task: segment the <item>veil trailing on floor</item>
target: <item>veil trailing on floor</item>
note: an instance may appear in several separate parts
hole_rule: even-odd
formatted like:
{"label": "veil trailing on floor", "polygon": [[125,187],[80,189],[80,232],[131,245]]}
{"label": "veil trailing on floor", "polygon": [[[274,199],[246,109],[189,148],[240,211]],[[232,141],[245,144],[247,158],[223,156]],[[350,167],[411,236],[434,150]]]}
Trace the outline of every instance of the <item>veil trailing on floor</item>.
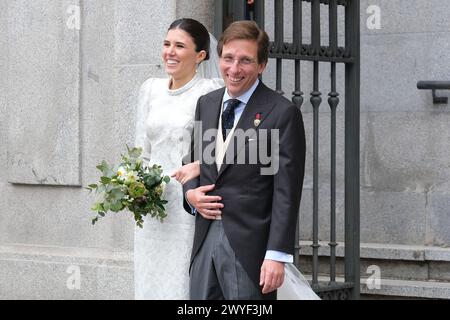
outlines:
{"label": "veil trailing on floor", "polygon": [[290,263],[285,263],[285,278],[282,286],[278,289],[277,294],[277,299],[280,300],[321,300],[317,295],[312,289],[308,282],[294,264]]}

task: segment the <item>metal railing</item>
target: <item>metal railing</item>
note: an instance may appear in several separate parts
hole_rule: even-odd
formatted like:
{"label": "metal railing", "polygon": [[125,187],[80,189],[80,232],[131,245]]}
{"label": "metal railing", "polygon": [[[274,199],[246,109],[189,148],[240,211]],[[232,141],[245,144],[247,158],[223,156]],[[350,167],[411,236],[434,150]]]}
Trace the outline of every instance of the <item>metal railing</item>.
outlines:
{"label": "metal railing", "polygon": [[444,97],[438,96],[437,97],[436,90],[450,90],[450,81],[418,81],[417,83],[417,87],[418,89],[422,89],[431,90],[432,92],[433,104],[447,104],[448,102],[448,97]]}
{"label": "metal railing", "polygon": [[[282,89],[283,71],[282,61],[287,59],[294,60],[295,78],[293,86],[292,101],[301,109],[304,99],[301,87],[301,61],[308,61],[313,64],[313,88],[310,94],[310,101],[313,108],[313,203],[312,218],[313,222],[312,243],[312,287],[323,299],[358,299],[360,289],[359,250],[360,200],[359,155],[360,109],[360,10],[359,0],[291,0],[293,9],[292,16],[293,33],[292,42],[284,42],[284,0],[274,0],[275,23],[274,38],[270,45],[269,57],[276,60],[276,91],[284,95]],[[331,70],[330,77],[331,83],[328,95],[328,102],[331,112],[331,131],[330,142],[331,165],[330,190],[331,194],[330,209],[330,269],[328,282],[319,282],[318,276],[319,264],[319,143],[319,109],[322,103],[322,93],[319,87],[319,70],[323,63],[330,63]],[[345,262],[344,283],[336,281],[336,122],[336,115],[340,101],[336,86],[336,66],[339,62],[345,64],[345,216]],[[265,27],[265,1],[255,0],[253,7],[249,8],[244,0],[216,0],[216,21],[215,32],[218,36],[229,22],[248,18],[250,8],[252,17],[260,26]],[[311,12],[311,43],[304,43],[302,37],[303,2],[310,2]],[[320,12],[321,6],[328,6],[328,29],[329,42],[326,46],[321,44],[321,34]],[[338,47],[338,6],[345,7],[345,47]],[[297,225],[297,236],[295,258],[295,263],[299,267],[299,231]]]}

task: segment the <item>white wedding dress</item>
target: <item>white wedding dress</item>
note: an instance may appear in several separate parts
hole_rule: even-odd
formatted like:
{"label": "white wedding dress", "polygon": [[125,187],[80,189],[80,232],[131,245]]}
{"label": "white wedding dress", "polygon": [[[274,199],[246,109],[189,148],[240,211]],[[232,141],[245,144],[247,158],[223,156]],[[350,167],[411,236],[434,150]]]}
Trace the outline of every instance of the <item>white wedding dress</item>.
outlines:
{"label": "white wedding dress", "polygon": [[[165,188],[164,197],[168,202],[166,209],[167,216],[162,223],[152,217],[144,219],[143,229],[136,227],[135,232],[134,250],[135,280],[135,299],[189,299],[189,264],[194,232],[194,217],[186,212],[183,207],[182,186],[173,178]],[[188,153],[194,121],[196,104],[199,97],[223,86],[223,82],[218,79],[205,79],[197,74],[191,81],[181,88],[174,90],[169,90],[169,79],[150,78],[141,86],[138,102],[135,145],[143,148],[144,163],[161,165],[165,174],[169,175],[182,165],[181,158]]]}

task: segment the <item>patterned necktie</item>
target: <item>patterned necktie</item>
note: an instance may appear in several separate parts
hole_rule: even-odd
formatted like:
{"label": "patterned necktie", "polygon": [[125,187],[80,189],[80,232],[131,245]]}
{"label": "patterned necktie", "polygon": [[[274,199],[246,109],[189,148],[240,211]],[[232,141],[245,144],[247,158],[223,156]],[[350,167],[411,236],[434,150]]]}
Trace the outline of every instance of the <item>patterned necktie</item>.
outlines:
{"label": "patterned necktie", "polygon": [[241,102],[240,100],[236,99],[229,99],[228,102],[226,109],[223,111],[222,116],[222,131],[223,139],[225,142],[228,132],[233,128],[234,124],[235,115],[234,113],[235,109]]}

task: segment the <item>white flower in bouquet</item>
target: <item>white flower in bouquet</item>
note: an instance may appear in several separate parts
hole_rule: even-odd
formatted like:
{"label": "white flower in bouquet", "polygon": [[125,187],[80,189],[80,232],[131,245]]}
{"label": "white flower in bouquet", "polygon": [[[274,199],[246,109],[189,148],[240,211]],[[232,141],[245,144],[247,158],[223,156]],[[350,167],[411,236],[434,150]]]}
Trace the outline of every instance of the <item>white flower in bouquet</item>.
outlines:
{"label": "white flower in bouquet", "polygon": [[121,181],[125,180],[126,173],[126,169],[124,167],[120,166],[117,171],[118,180],[122,180]]}
{"label": "white flower in bouquet", "polygon": [[138,175],[138,172],[134,171],[127,171],[125,177],[125,183],[128,184],[132,183],[136,181],[139,181],[140,179]]}
{"label": "white flower in bouquet", "polygon": [[99,184],[91,184],[87,189],[96,193],[98,200],[91,209],[99,214],[92,220],[92,224],[96,223],[100,217],[104,217],[108,211],[118,212],[127,209],[134,213],[134,218],[138,226],[142,228],[143,222],[143,217],[148,214],[152,217],[159,219],[161,223],[166,216],[164,205],[168,202],[162,198],[164,187],[171,179],[167,176],[164,177],[162,167],[156,164],[150,167],[144,166],[141,158],[142,148],[136,148],[130,149],[127,145],[128,154],[122,155],[123,162],[115,170],[104,161],[96,167],[102,172]]}

